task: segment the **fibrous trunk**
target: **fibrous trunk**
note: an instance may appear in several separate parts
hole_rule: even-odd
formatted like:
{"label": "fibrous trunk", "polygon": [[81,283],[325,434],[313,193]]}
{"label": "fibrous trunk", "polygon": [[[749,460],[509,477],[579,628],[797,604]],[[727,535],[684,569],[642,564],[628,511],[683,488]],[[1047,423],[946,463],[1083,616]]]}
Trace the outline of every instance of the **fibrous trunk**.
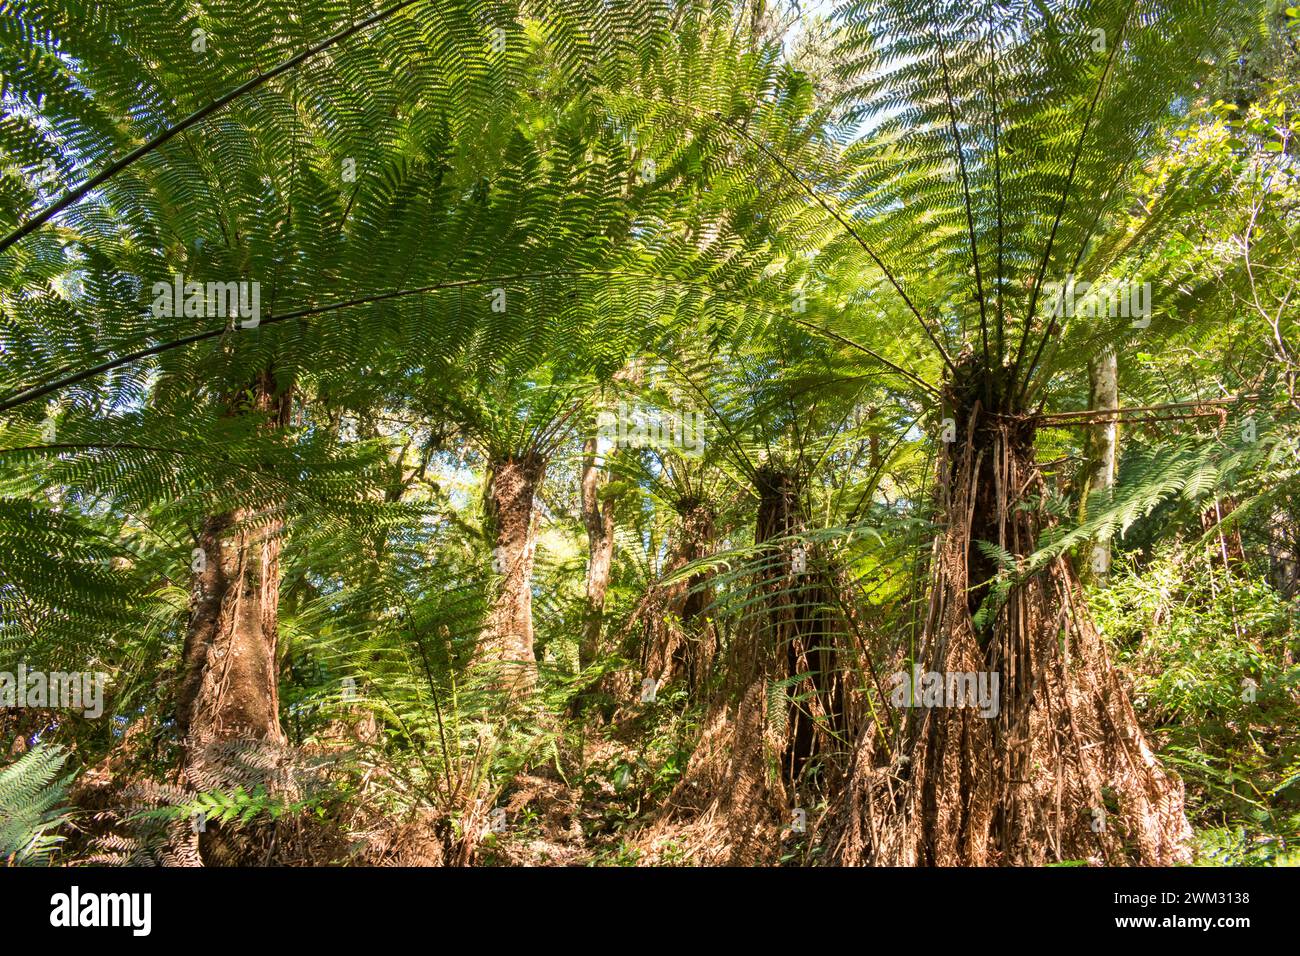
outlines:
{"label": "fibrous trunk", "polygon": [[828,744],[827,733],[839,729],[842,712],[842,685],[836,642],[843,629],[841,617],[831,610],[836,603],[825,564],[807,543],[795,538],[804,528],[797,483],[791,474],[777,469],[761,469],[757,479],[760,498],[755,541],[773,543],[766,556],[767,580],[763,586],[768,593],[762,625],[768,631],[765,643],[776,649],[775,670],[766,674],[779,682],[779,693],[770,696],[782,699],[787,722],[780,766],[784,780],[793,788],[806,764]]}
{"label": "fibrous trunk", "polygon": [[[716,632],[705,613],[713,601],[708,572],[700,572],[652,591],[638,616],[645,622],[645,632],[642,644],[642,674],[660,687],[680,679],[693,697],[702,690],[716,653]],[[672,576],[693,562],[708,556],[714,548],[714,513],[709,503],[689,496],[676,503],[680,520],[676,540],[665,565],[666,576]]]}
{"label": "fibrous trunk", "polygon": [[693,814],[704,824],[719,831],[711,842],[708,862],[750,865],[773,860],[780,853],[782,835],[801,808],[801,773],[812,757],[825,748],[841,722],[841,693],[835,643],[837,628],[825,575],[818,570],[815,556],[794,538],[803,525],[796,479],[787,471],[765,466],[755,475],[759,501],[755,532],[757,551],[753,585],[758,601],[748,598],[725,668],[729,683],[721,687],[692,758],[669,802],[671,812]]}
{"label": "fibrous trunk", "polygon": [[903,675],[915,664],[945,689],[951,676],[984,675],[994,699],[978,709],[968,695],[941,692],[918,699],[877,701],[878,718],[860,737],[838,824],[830,838],[831,858],[841,863],[887,865],[1040,865],[1052,861],[1161,865],[1186,860],[1189,832],[1181,782],[1164,771],[1147,744],[1121,680],[1089,615],[1069,559],[1061,557],[1030,573],[1023,559],[1032,553],[1044,520],[1035,502],[1046,492],[1034,459],[1031,419],[996,401],[997,414],[985,413],[981,398],[1000,391],[978,367],[964,367],[967,377],[950,386],[947,398],[956,415],[956,440],[944,446],[939,462],[938,511],[944,526],[933,544],[931,597],[919,647],[896,660]]}
{"label": "fibrous trunk", "polygon": [[[277,637],[279,573],[282,523],[271,511],[242,508],[207,518],[200,531],[194,558],[190,613],[182,657],[182,669],[177,699],[177,723],[185,738],[185,775],[190,786],[199,791],[265,788],[274,789],[274,772],[281,759],[285,741],[279,722]],[[278,392],[270,372],[260,377],[253,388],[254,410],[269,415],[268,427],[282,427],[288,423],[290,396],[288,389]],[[215,825],[201,829],[199,842],[205,861],[235,863],[239,848]]]}
{"label": "fibrous trunk", "polygon": [[498,579],[495,597],[480,643],[480,658],[494,663],[500,670],[499,686],[513,693],[522,693],[536,683],[531,583],[535,549],[534,496],[544,476],[545,460],[532,452],[497,460],[491,463],[487,502],[487,516],[494,543],[493,562]]}

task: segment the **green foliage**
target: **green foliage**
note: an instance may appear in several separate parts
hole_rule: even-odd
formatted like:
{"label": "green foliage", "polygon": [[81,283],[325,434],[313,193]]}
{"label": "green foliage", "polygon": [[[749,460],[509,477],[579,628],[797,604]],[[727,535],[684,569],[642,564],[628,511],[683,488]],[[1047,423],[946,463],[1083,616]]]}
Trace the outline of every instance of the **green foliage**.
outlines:
{"label": "green foliage", "polygon": [[[172,676],[181,668],[199,530],[215,515],[277,534],[281,724],[296,748],[356,747],[352,782],[390,820],[431,814],[468,846],[480,817],[533,772],[583,792],[599,862],[635,863],[632,829],[647,822],[685,772],[702,705],[677,684],[631,715],[612,688],[644,666],[643,623],[684,626],[656,597],[684,587],[719,645],[701,686],[724,688],[728,663],[773,604],[801,609],[809,642],[836,641],[850,706],[883,666],[914,659],[928,600],[941,389],[971,355],[982,361],[985,410],[1019,416],[1049,479],[1017,506],[1044,519],[1034,554],[974,542],[996,571],[973,622],[987,633],[1016,583],[1098,539],[1111,541],[1128,569],[1091,597],[1163,746],[1192,788],[1206,855],[1235,862],[1283,861],[1297,837],[1294,640],[1271,568],[1218,569],[1195,549],[1234,529],[1261,548],[1296,496],[1297,100],[1294,13],[1264,0],[849,1],[786,49],[789,9],[709,0],[423,0],[383,12],[332,0],[236,0],[190,7],[163,0],[0,0],[0,670],[14,663],[110,673],[109,719],[91,728],[59,714],[30,717],[89,762],[126,749],[131,773],[162,780],[179,751]],[[547,465],[531,506],[536,687],[505,703],[499,664],[478,653],[502,591],[492,552],[500,522],[486,493],[502,462],[532,453]],[[707,442],[697,455],[665,439],[597,454],[616,544],[595,661],[584,659],[588,528],[578,487],[597,418],[620,404],[698,412]],[[1082,430],[1058,416],[1084,408],[1089,358],[1117,352],[1125,405],[1140,409],[1240,396],[1190,419],[1124,420],[1119,487],[1078,507],[1073,473],[1087,451]],[[0,852],[16,862],[49,861],[57,843],[65,750],[49,744],[0,771],[6,813]],[[1153,320],[1052,318],[1044,290],[1066,278],[1152,282]],[[339,796],[302,799],[246,789],[201,792],[138,818],[166,824],[198,810],[225,824],[333,809]],[[154,314],[155,282],[260,282],[262,316],[252,328],[227,315]],[[758,539],[760,477],[773,469],[792,477],[791,525]],[[807,671],[767,682],[766,716],[772,727],[812,710]],[[853,743],[838,739],[804,774],[829,780]],[[279,421],[257,403],[267,381],[289,406]],[[1208,534],[1200,517],[1232,493],[1232,512]],[[785,862],[815,861],[818,847],[792,839]],[[543,824],[528,808],[515,836],[537,836]],[[488,836],[494,860],[507,861],[510,839]],[[805,551],[810,575],[791,571],[792,549]],[[1258,683],[1254,705],[1239,698],[1245,677]],[[688,524],[707,505],[707,533]]]}
{"label": "green foliage", "polygon": [[285,803],[274,798],[262,788],[257,788],[248,793],[241,785],[230,792],[200,792],[187,803],[141,812],[139,819],[190,820],[197,814],[210,823],[247,824],[256,817],[264,815],[273,820],[286,812],[301,809],[303,805]]}
{"label": "green foliage", "polygon": [[64,806],[71,774],[60,774],[68,757],[67,751],[58,745],[41,744],[0,768],[0,859],[7,865],[48,865],[65,838],[54,832],[70,821],[72,815]]}
{"label": "green foliage", "polygon": [[1119,662],[1132,677],[1135,705],[1146,724],[1155,728],[1161,758],[1185,780],[1202,855],[1207,862],[1236,865],[1293,863],[1300,834],[1300,777],[1296,772],[1300,754],[1300,668],[1296,664],[1295,608],[1268,586],[1237,568],[1226,571],[1213,548],[1200,547],[1167,549],[1147,566],[1127,566],[1104,588],[1093,590],[1090,600],[1100,625],[1119,649]]}
{"label": "green foliage", "polygon": [[[697,709],[689,706],[686,693],[679,689],[670,689],[656,697],[653,703],[642,705],[644,711],[638,718],[635,748],[587,763],[580,781],[583,804],[599,808],[599,816],[590,827],[593,836],[608,842],[644,822],[672,791],[689,760],[699,717]],[[592,741],[587,746],[594,747],[599,741]]]}

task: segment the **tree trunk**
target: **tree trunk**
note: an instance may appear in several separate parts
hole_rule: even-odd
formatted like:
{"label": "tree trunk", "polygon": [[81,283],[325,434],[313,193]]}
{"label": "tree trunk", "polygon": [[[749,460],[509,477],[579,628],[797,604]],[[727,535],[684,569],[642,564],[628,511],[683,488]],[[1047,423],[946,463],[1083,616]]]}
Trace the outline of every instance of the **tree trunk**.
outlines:
{"label": "tree trunk", "polygon": [[[285,740],[278,716],[278,604],[281,521],[249,509],[240,509],[207,518],[199,534],[191,596],[191,606],[183,653],[176,708],[178,726],[185,738],[185,777],[195,790],[274,789]],[[287,426],[291,402],[290,389],[278,393],[273,375],[268,371],[253,385],[254,411],[270,414],[270,427]],[[199,843],[205,861],[221,863],[240,862],[241,848],[215,824],[201,832]]]}
{"label": "tree trunk", "polygon": [[545,462],[538,454],[530,453],[496,460],[490,464],[487,500],[487,519],[494,546],[493,558],[494,570],[500,577],[495,598],[480,643],[480,659],[495,662],[502,671],[497,685],[515,695],[524,693],[535,684],[536,672],[532,610],[531,580],[536,542],[533,504],[535,495],[544,477]]}
{"label": "tree trunk", "polygon": [[600,492],[605,483],[596,462],[597,440],[593,435],[585,441],[581,478],[581,500],[582,516],[588,539],[589,557],[587,573],[583,631],[579,647],[579,661],[582,668],[590,667],[599,655],[605,600],[611,573],[614,548],[615,504],[612,500],[601,501]]}
{"label": "tree trunk", "polygon": [[240,510],[207,519],[199,536],[199,548],[205,556],[205,569],[195,575],[190,618],[183,655],[184,667],[177,708],[178,723],[190,736],[246,737],[275,740],[282,738],[278,718],[278,681],[276,660],[278,567],[280,543],[278,523],[255,525],[256,514]]}
{"label": "tree trunk", "polygon": [[[938,510],[946,525],[935,541],[930,604],[915,664],[947,686],[949,675],[983,675],[994,691],[989,707],[976,709],[956,694],[876,703],[881,716],[860,737],[837,825],[829,840],[830,857],[841,864],[906,865],[1032,865],[1069,860],[1108,864],[1166,865],[1187,860],[1191,832],[1185,816],[1182,782],[1165,772],[1149,748],[1119,676],[1089,616],[1069,560],[1060,557],[1030,575],[1023,567],[1048,519],[1028,505],[1047,491],[1034,461],[1032,424],[1003,398],[996,416],[984,415],[978,396],[999,394],[998,384],[972,360],[945,399],[957,412],[957,439],[944,447],[939,466]],[[1003,574],[976,541],[990,542],[1018,564],[1019,578]]]}
{"label": "tree trunk", "polygon": [[1289,599],[1300,592],[1300,535],[1296,532],[1300,524],[1293,520],[1290,511],[1279,507],[1274,509],[1267,521],[1269,570],[1269,579],[1272,585],[1284,599]]}
{"label": "tree trunk", "polygon": [[[1091,427],[1088,439],[1088,472],[1080,503],[1085,515],[1088,496],[1099,495],[1106,501],[1112,495],[1118,472],[1118,421],[1096,423]],[[1090,391],[1089,407],[1095,410],[1119,408],[1117,353],[1113,348],[1109,348],[1089,363]],[[1090,543],[1088,554],[1088,570],[1098,580],[1104,580],[1109,576],[1112,560],[1112,550],[1109,540],[1096,540]]]}
{"label": "tree trunk", "polygon": [[796,478],[780,468],[765,466],[755,475],[759,501],[756,520],[754,590],[762,599],[746,602],[725,670],[727,681],[711,710],[694,753],[668,804],[670,813],[691,812],[701,825],[721,832],[709,850],[716,858],[704,861],[746,866],[773,861],[781,852],[781,834],[800,805],[801,772],[811,757],[828,745],[842,725],[842,701],[835,642],[841,628],[828,609],[834,602],[826,576],[815,567],[812,553],[796,559],[789,537],[803,526]]}
{"label": "tree trunk", "polygon": [[1230,573],[1245,563],[1245,553],[1239,524],[1233,522],[1224,530],[1223,521],[1236,510],[1238,503],[1233,496],[1216,497],[1212,505],[1204,510],[1201,516],[1202,530],[1207,534],[1214,533],[1215,538],[1214,549],[1225,570]]}
{"label": "tree trunk", "polygon": [[[701,691],[716,654],[716,635],[713,627],[704,619],[703,612],[713,601],[707,574],[697,573],[684,580],[651,590],[641,616],[645,622],[641,663],[644,676],[662,687],[680,678],[694,697]],[[677,502],[676,507],[680,520],[675,542],[665,564],[665,576],[671,576],[689,564],[712,553],[715,533],[715,517],[710,504],[689,496]]]}
{"label": "tree trunk", "polygon": [[781,766],[786,783],[794,788],[806,763],[827,743],[826,732],[838,729],[842,713],[841,684],[834,643],[838,628],[828,608],[835,602],[827,589],[831,586],[815,566],[815,555],[803,544],[798,559],[790,542],[780,540],[799,533],[804,527],[797,480],[789,473],[765,468],[757,474],[760,497],[756,528],[756,542],[776,542],[769,552],[766,590],[770,593],[764,607],[767,642],[777,650],[776,678],[784,684],[786,721]]}

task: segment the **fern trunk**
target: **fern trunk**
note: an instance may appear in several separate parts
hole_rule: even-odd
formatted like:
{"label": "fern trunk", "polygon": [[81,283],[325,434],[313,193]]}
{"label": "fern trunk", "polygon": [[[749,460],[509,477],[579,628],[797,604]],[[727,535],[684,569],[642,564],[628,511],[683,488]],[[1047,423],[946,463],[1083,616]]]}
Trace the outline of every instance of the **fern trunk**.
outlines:
{"label": "fern trunk", "polygon": [[[195,569],[176,709],[178,725],[185,738],[185,776],[190,786],[199,791],[274,788],[272,771],[285,742],[279,719],[278,623],[279,579],[282,521],[256,509],[242,508],[209,517],[203,524],[198,541],[201,564]],[[277,390],[275,378],[269,371],[258,378],[252,390],[254,410],[268,415],[270,428],[287,426],[291,404],[290,390]],[[200,834],[199,845],[205,859],[225,863],[242,862],[243,848],[215,825]]]}
{"label": "fern trunk", "polygon": [[[1032,424],[1003,404],[990,416],[977,396],[1000,393],[975,369],[975,388],[949,387],[948,398],[957,415],[957,440],[946,446],[939,463],[938,509],[945,526],[934,542],[930,602],[916,662],[924,672],[997,673],[1000,692],[994,714],[959,706],[912,706],[892,709],[886,700],[877,708],[890,716],[870,726],[859,741],[837,831],[831,835],[831,858],[846,864],[903,865],[1035,865],[1064,860],[1107,864],[1165,865],[1186,860],[1190,835],[1181,781],[1165,772],[1147,744],[1123,684],[1088,613],[1070,561],[1060,557],[1033,575],[1018,575],[1046,521],[1034,504],[1046,490],[1034,458]],[[1005,555],[1001,576],[987,550]]]}
{"label": "fern trunk", "polygon": [[[661,687],[679,679],[693,696],[700,693],[715,658],[717,641],[715,631],[703,614],[713,600],[706,573],[697,573],[685,580],[677,581],[649,595],[645,611],[646,631],[642,646],[642,671],[646,678],[656,680]],[[688,497],[677,502],[676,507],[680,522],[672,550],[665,564],[665,575],[673,575],[691,563],[710,554],[714,548],[715,516],[712,507],[699,499]]]}
{"label": "fern trunk", "polygon": [[491,463],[488,493],[487,516],[494,543],[494,568],[499,576],[494,599],[480,643],[480,658],[501,668],[500,686],[512,693],[523,693],[536,683],[531,583],[536,543],[533,500],[545,474],[545,460],[532,452],[500,459]]}
{"label": "fern trunk", "polygon": [[706,720],[701,739],[669,803],[674,812],[694,815],[698,827],[715,828],[713,858],[701,862],[752,865],[773,862],[780,853],[782,833],[800,801],[801,773],[810,758],[828,748],[842,721],[842,704],[834,644],[838,628],[826,609],[833,603],[830,586],[810,561],[803,571],[795,568],[789,536],[799,533],[804,523],[796,477],[780,468],[765,466],[755,475],[759,499],[754,539],[758,548],[753,587],[762,596],[745,611],[728,654],[725,683]]}

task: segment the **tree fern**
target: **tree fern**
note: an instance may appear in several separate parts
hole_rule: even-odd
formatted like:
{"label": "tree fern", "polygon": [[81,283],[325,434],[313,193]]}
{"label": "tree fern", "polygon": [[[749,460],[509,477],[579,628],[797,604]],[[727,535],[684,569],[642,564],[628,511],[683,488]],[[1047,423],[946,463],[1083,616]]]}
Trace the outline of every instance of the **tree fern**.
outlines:
{"label": "tree fern", "polygon": [[47,865],[64,839],[54,832],[69,821],[72,815],[63,808],[70,776],[60,774],[69,754],[57,745],[38,745],[0,769],[0,857],[8,865]]}

